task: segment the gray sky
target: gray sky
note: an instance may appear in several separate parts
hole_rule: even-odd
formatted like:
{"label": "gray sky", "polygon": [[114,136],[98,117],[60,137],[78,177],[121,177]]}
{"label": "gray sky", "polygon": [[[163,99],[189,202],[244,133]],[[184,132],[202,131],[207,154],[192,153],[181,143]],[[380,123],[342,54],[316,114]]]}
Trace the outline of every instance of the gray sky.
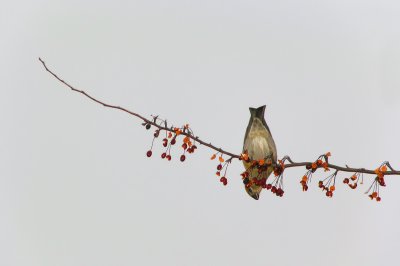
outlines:
{"label": "gray sky", "polygon": [[[288,169],[285,175],[285,197],[278,198],[264,191],[259,201],[254,201],[244,191],[240,177],[242,165],[236,161],[228,171],[228,187],[223,187],[214,174],[216,165],[208,159],[213,152],[203,146],[183,164],[177,160],[179,152],[170,163],[160,160],[161,142],[156,143],[152,159],[145,157],[153,136],[140,126],[140,121],[121,112],[106,109],[68,90],[44,71],[37,58],[42,57],[53,70],[74,85],[110,103],[126,107],[147,116],[158,114],[177,126],[188,122],[197,135],[235,153],[240,152],[249,116],[248,106],[267,105],[266,118],[277,145],[279,157],[287,154],[297,161],[311,160],[328,151],[332,152],[332,162],[358,167],[376,168],[383,160],[389,160],[395,168],[400,169],[399,145],[400,87],[400,1],[207,1],[69,1],[3,1],[0,11],[0,161],[0,265],[322,265],[398,265],[400,243],[400,177],[387,177],[381,203],[372,202],[363,194],[372,180],[372,176],[366,177],[366,184],[354,192],[339,184],[332,200],[317,189],[317,183],[325,174],[315,175],[309,191],[303,194],[299,181],[305,169]],[[350,174],[339,174],[339,180]]]}

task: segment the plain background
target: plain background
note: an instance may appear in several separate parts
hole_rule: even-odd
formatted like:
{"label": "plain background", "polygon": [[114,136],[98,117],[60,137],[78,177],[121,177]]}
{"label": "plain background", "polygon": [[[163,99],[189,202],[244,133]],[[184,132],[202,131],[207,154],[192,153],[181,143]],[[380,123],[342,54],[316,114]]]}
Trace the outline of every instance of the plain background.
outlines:
{"label": "plain background", "polygon": [[285,175],[285,197],[279,198],[264,190],[259,201],[254,201],[245,193],[240,177],[242,166],[238,161],[232,164],[228,173],[229,184],[224,188],[215,175],[216,163],[209,160],[212,150],[202,147],[183,164],[177,160],[181,151],[175,150],[173,162],[160,160],[161,142],[155,142],[154,155],[150,160],[144,155],[151,145],[152,133],[143,129],[138,119],[117,111],[104,108],[69,90],[44,71],[37,57],[42,57],[50,68],[73,85],[105,101],[122,106],[147,116],[159,115],[177,126],[188,122],[200,137],[235,153],[240,153],[249,115],[248,108],[267,104],[266,118],[276,142],[280,158],[288,153],[296,161],[313,160],[320,154],[330,151],[335,164],[374,168],[387,159],[399,170],[400,125],[400,1],[248,1],[177,1],[1,1],[0,19],[0,265],[398,265],[400,242],[400,176],[387,177],[381,203],[372,202],[364,193],[374,177],[366,176],[364,185],[354,191],[340,184],[342,179],[350,174],[339,173],[337,191],[332,199],[326,198],[316,185],[325,173],[316,174],[307,193],[302,192],[299,182],[306,169],[288,169]]}

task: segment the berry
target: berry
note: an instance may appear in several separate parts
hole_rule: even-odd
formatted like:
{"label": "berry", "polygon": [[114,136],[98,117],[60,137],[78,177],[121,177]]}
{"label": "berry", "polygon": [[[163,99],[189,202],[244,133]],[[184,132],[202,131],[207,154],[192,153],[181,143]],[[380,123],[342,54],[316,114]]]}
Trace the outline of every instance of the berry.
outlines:
{"label": "berry", "polygon": [[321,188],[323,187],[323,181],[319,181],[318,185],[320,189]]}
{"label": "berry", "polygon": [[176,143],[176,139],[174,137],[171,141],[171,145],[174,145]]}
{"label": "berry", "polygon": [[243,182],[246,186],[250,181],[247,177],[243,179]]}
{"label": "berry", "polygon": [[270,190],[272,188],[272,184],[267,184],[266,187],[267,190]]}
{"label": "berry", "polygon": [[163,146],[166,147],[167,147],[168,143],[168,142],[167,138],[164,138],[163,141]]}
{"label": "berry", "polygon": [[220,170],[222,169],[222,165],[220,163],[217,167],[217,170],[221,171]]}
{"label": "berry", "polygon": [[376,202],[377,200],[378,202],[382,200],[381,199],[379,196],[376,198]]}
{"label": "berry", "polygon": [[343,181],[344,184],[348,184],[349,182],[349,178],[345,178]]}
{"label": "berry", "polygon": [[166,158],[169,160],[167,161],[171,161],[172,158],[171,155],[167,155]]}
{"label": "berry", "polygon": [[183,142],[182,147],[185,151],[187,149],[187,145],[188,144],[184,143]]}
{"label": "berry", "polygon": [[147,154],[146,152],[147,157],[151,157],[152,156],[152,152],[150,149],[148,152],[147,150]]}
{"label": "berry", "polygon": [[276,193],[277,191],[277,190],[276,186],[272,186],[271,191],[272,193]]}
{"label": "berry", "polygon": [[166,157],[166,153],[165,152],[161,154],[161,158],[164,159]]}
{"label": "berry", "polygon": [[186,158],[185,155],[181,155],[180,160],[182,162],[184,162]]}
{"label": "berry", "polygon": [[152,127],[151,126],[150,124],[146,124],[145,128],[148,130]]}

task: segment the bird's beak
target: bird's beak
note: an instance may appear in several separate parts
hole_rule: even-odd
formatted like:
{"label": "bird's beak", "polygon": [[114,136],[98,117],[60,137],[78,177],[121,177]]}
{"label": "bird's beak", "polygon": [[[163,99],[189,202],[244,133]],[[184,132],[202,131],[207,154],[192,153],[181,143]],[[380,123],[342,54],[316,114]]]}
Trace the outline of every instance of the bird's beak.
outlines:
{"label": "bird's beak", "polygon": [[254,193],[250,196],[256,200],[260,199],[259,198],[259,193]]}

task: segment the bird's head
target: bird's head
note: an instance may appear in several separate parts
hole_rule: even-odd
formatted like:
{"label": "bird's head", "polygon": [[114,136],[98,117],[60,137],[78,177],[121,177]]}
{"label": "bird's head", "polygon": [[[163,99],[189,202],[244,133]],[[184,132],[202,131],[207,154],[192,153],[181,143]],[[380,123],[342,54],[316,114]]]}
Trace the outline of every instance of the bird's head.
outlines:
{"label": "bird's head", "polygon": [[253,185],[249,187],[246,186],[245,189],[248,194],[253,198],[256,200],[260,199],[259,198],[259,196],[261,192],[262,188],[261,186]]}

